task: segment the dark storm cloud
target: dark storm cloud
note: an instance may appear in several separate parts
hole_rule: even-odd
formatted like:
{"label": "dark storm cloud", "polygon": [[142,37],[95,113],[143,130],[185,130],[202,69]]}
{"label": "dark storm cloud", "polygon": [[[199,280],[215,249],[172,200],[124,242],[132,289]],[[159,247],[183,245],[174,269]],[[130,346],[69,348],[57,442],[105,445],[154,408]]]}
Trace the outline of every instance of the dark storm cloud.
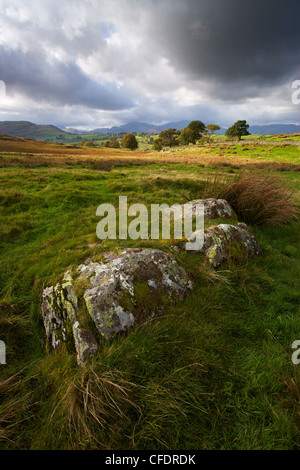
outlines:
{"label": "dark storm cloud", "polygon": [[251,119],[251,123],[266,122],[298,122],[298,108],[291,103],[291,81],[300,79],[300,65],[299,30],[300,0],[100,0],[21,0],[0,0],[0,79],[6,82],[8,96],[13,98],[0,113],[8,119],[10,110],[13,116],[37,116],[57,122],[60,115],[68,123],[82,121],[82,126],[105,127],[136,119],[156,122],[186,119],[216,120],[223,125],[241,118]]}
{"label": "dark storm cloud", "polygon": [[77,65],[73,63],[64,63],[53,59],[51,64],[47,62],[43,56],[36,54],[24,53],[20,50],[8,50],[0,46],[0,62],[1,78],[6,84],[8,94],[20,93],[27,96],[36,101],[42,101],[53,104],[68,105],[82,105],[91,108],[95,108],[105,110],[119,110],[132,107],[134,104],[127,94],[123,93],[112,84],[100,84],[94,81],[83,73]]}
{"label": "dark storm cloud", "polygon": [[300,30],[299,26],[300,10],[300,0],[254,0],[250,1],[232,0],[191,0],[185,2],[175,1],[173,10],[164,10],[162,17],[158,15],[157,24],[150,27],[154,29],[153,34],[157,39],[157,48],[167,56],[173,66],[191,79],[203,79],[208,81],[208,90],[210,86],[221,98],[255,95],[258,87],[273,87],[292,77],[296,77],[300,67]]}

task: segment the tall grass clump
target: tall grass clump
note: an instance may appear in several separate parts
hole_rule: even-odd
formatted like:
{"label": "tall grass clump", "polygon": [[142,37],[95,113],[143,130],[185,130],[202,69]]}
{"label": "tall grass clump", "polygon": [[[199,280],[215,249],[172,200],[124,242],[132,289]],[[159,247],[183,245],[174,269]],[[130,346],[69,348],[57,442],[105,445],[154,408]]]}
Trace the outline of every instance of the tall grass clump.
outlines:
{"label": "tall grass clump", "polygon": [[271,175],[259,174],[249,174],[240,176],[237,180],[227,183],[220,191],[218,197],[227,200],[241,220],[249,224],[266,225],[274,227],[278,227],[288,223],[298,216],[299,211],[294,203],[292,191],[283,186],[277,178]]}
{"label": "tall grass clump", "polygon": [[12,305],[4,299],[5,300],[0,301],[0,328],[1,340],[3,340],[7,346],[7,358],[10,362],[21,353],[24,353],[28,338],[32,335],[30,322],[23,312],[22,314],[17,306]]}
{"label": "tall grass clump", "polygon": [[92,368],[84,371],[68,383],[60,402],[64,408],[67,419],[67,424],[71,434],[75,430],[78,434],[86,439],[93,439],[94,435],[94,427],[105,429],[107,432],[113,428],[113,423],[119,418],[126,421],[126,415],[124,410],[128,410],[128,405],[133,408],[136,406],[130,398],[133,385],[122,378],[121,374],[117,371],[109,371],[99,374]]}
{"label": "tall grass clump", "polygon": [[116,446],[124,444],[122,433],[130,423],[130,418],[140,411],[134,397],[137,387],[134,383],[125,380],[122,373],[116,369],[104,370],[101,363],[89,364],[82,368],[75,367],[72,359],[63,347],[57,354],[52,354],[39,364],[44,366],[38,368],[37,383],[37,388],[44,396],[44,406],[39,431],[35,433],[32,443],[32,449],[83,449],[106,448],[110,445]]}

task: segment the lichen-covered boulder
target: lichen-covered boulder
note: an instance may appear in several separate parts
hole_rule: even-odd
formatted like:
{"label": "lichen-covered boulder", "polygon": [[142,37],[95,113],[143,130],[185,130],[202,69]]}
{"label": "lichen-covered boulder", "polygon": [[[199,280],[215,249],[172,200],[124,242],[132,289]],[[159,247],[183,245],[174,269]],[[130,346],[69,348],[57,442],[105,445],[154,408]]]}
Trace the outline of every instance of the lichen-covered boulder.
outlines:
{"label": "lichen-covered boulder", "polygon": [[[234,261],[243,261],[263,253],[254,234],[246,224],[242,223],[238,223],[237,225],[231,225],[225,224],[215,225],[210,227],[204,231],[204,244],[199,252],[204,254],[211,267],[216,268],[222,264],[222,263],[231,259]],[[192,237],[190,241],[194,241]]]}
{"label": "lichen-covered boulder", "polygon": [[199,204],[204,204],[204,216],[206,220],[213,219],[223,218],[234,219],[238,219],[235,213],[229,204],[226,200],[222,199],[208,198],[210,199],[200,199],[189,202],[193,207],[193,215],[196,211],[196,209]]}
{"label": "lichen-covered boulder", "polygon": [[80,311],[78,303],[78,299],[73,289],[71,273],[67,271],[64,276],[62,281],[56,285],[44,289],[42,297],[42,315],[47,338],[49,342],[54,349],[58,347],[62,341],[71,341],[74,346],[76,351],[78,364],[83,364],[87,356],[96,352],[98,348],[97,342],[94,335],[82,325],[86,322],[79,321],[80,316]]}
{"label": "lichen-covered boulder", "polygon": [[[204,205],[204,216],[205,220],[217,219],[220,218],[231,219],[236,220],[237,216],[227,201],[223,199],[210,198],[208,199],[199,199],[188,202],[191,207],[190,211],[188,211],[187,215],[192,214],[193,216],[200,215],[199,209],[200,205]],[[184,205],[181,205],[182,209]],[[175,217],[176,220],[176,214]]]}
{"label": "lichen-covered boulder", "polygon": [[67,271],[62,281],[55,286],[46,288],[43,293],[42,312],[47,338],[54,349],[64,341],[71,341],[75,346],[78,364],[83,364],[87,356],[96,352],[100,337],[110,338],[120,331],[125,331],[136,323],[140,323],[162,313],[164,306],[184,297],[188,293],[192,286],[191,282],[183,268],[168,254],[158,250],[146,249],[126,249],[119,253],[105,253],[99,263],[90,261],[81,265],[73,272]]}

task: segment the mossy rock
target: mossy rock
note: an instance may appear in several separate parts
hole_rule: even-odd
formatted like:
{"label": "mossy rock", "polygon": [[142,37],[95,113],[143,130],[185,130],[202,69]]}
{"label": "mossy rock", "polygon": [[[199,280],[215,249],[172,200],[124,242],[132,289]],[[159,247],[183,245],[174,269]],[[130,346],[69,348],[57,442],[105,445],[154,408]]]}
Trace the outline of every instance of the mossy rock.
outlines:
{"label": "mossy rock", "polygon": [[262,251],[254,234],[246,224],[240,223],[236,225],[223,224],[212,226],[205,230],[204,235],[204,244],[200,252],[200,253],[204,254],[206,259],[213,268],[217,268],[223,263],[230,260],[237,262],[243,262],[255,256],[261,255]]}
{"label": "mossy rock", "polygon": [[89,355],[93,354],[97,351],[99,342],[104,339],[109,339],[119,332],[126,331],[137,323],[141,323],[148,319],[161,314],[165,306],[187,295],[192,287],[191,281],[182,267],[168,254],[158,250],[132,248],[124,250],[118,253],[105,253],[101,262],[94,262],[90,260],[85,264],[80,265],[76,270],[66,272],[62,281],[55,286],[46,288],[43,293],[42,312],[47,337],[52,348],[57,348],[64,342],[73,341],[76,350],[78,363],[83,364]]}

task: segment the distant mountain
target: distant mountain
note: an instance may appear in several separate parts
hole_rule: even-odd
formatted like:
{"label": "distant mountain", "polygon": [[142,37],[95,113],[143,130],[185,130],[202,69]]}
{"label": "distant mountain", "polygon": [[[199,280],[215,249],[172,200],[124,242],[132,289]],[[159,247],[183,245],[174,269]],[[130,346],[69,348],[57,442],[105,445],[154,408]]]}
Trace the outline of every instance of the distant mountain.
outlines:
{"label": "distant mountain", "polygon": [[0,134],[5,134],[16,137],[21,137],[31,139],[44,139],[54,137],[58,137],[59,134],[65,134],[65,132],[58,128],[52,125],[37,125],[33,123],[26,121],[0,121]]}
{"label": "distant mountain", "polygon": [[[174,128],[180,130],[186,127],[190,122],[185,120],[183,121],[175,122],[171,122],[161,125],[156,125],[143,122],[132,121],[126,124],[120,126],[116,126],[109,128],[97,128],[89,131],[85,131],[77,130],[76,133],[91,134],[103,134],[112,133],[116,134],[123,133],[148,133],[146,134],[154,133],[158,133],[162,131],[170,128]],[[73,133],[75,130],[66,128],[65,131]]]}
{"label": "distant mountain", "polygon": [[249,132],[253,135],[263,135],[284,134],[289,134],[300,133],[300,126],[295,125],[291,124],[271,124],[273,125],[255,126],[250,126],[249,128]]}
{"label": "distant mountain", "polygon": [[174,128],[178,130],[181,130],[185,128],[189,125],[191,121],[185,120],[181,120],[183,121],[175,122],[171,122],[158,126],[157,127],[158,131],[160,132],[164,130],[166,130],[170,128]]}
{"label": "distant mountain", "polygon": [[85,132],[86,131],[80,131],[77,129],[72,128],[68,127],[64,129],[61,130],[65,133],[72,134],[81,134]]}
{"label": "distant mountain", "polygon": [[[138,122],[134,121],[120,126],[115,126],[111,128],[99,128],[88,131],[77,131],[77,133],[98,134],[104,134],[111,133],[118,134],[123,132],[130,133],[153,133],[157,134],[166,129],[173,128],[180,130],[188,126],[191,121],[184,120],[177,122],[171,122],[161,125],[156,125],[143,122]],[[300,126],[289,124],[272,124],[274,125],[250,126],[249,132],[254,135],[290,134],[299,133],[300,131]],[[226,130],[226,127],[221,127],[220,131],[217,131],[216,134],[225,134]],[[76,130],[72,129],[73,133]],[[65,129],[69,132],[72,131]]]}

